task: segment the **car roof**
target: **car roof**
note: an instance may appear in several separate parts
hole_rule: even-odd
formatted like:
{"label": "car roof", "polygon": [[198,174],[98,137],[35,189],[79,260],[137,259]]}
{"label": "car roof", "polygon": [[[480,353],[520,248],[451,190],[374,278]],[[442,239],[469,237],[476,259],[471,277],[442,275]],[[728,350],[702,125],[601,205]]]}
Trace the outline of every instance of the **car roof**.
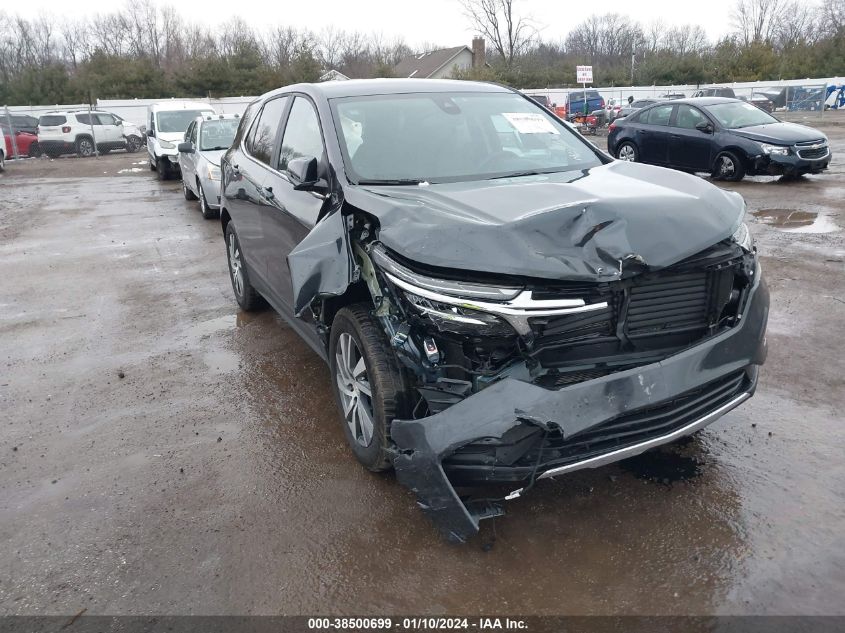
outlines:
{"label": "car roof", "polygon": [[673,100],[673,103],[687,103],[692,105],[703,106],[716,105],[716,104],[736,102],[742,102],[741,99],[725,97],[714,97],[700,97],[688,98]]}
{"label": "car roof", "polygon": [[79,109],[56,110],[52,110],[41,113],[41,115],[62,114],[76,114],[81,113],[85,114],[89,113],[96,113],[111,114],[107,112],[95,109],[91,110],[87,109],[77,108]]}
{"label": "car roof", "polygon": [[198,116],[193,120],[199,123],[208,121],[227,120],[236,120],[240,119],[240,115],[236,113],[230,113],[226,114],[218,114],[212,115]]}
{"label": "car roof", "polygon": [[330,81],[318,83],[301,83],[283,87],[264,95],[269,96],[285,92],[303,92],[320,95],[327,99],[357,96],[419,93],[439,93],[443,92],[462,93],[472,92],[477,93],[502,93],[515,92],[509,88],[491,83],[456,80],[422,79],[351,79],[353,80]]}
{"label": "car roof", "polygon": [[181,100],[173,100],[167,101],[157,102],[150,105],[149,109],[153,111],[160,111],[185,110],[192,109],[214,111],[213,106],[208,103],[195,101]]}

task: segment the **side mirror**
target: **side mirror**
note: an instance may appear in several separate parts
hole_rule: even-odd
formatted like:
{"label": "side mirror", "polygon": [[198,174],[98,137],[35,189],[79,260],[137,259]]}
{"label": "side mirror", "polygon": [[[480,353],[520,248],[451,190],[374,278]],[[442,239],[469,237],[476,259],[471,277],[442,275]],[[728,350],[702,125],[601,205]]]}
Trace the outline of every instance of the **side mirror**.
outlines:
{"label": "side mirror", "polygon": [[187,142],[184,142],[179,144],[177,148],[180,153],[194,153],[194,149],[191,143]]}
{"label": "side mirror", "polygon": [[706,133],[713,133],[713,126],[709,122],[703,121],[696,124],[695,128],[700,131]]}
{"label": "side mirror", "polygon": [[308,156],[291,159],[288,163],[287,168],[287,172],[293,184],[295,190],[311,190],[319,183],[318,166],[318,162],[316,158]]}
{"label": "side mirror", "polygon": [[151,128],[152,129],[147,130],[147,136],[153,138],[157,135],[155,135],[155,130]]}

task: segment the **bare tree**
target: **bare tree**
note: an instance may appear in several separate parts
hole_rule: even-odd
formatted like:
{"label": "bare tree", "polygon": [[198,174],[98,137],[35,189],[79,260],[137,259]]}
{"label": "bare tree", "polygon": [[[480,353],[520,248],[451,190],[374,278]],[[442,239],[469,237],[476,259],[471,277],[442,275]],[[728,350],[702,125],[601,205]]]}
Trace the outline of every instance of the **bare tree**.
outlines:
{"label": "bare tree", "polygon": [[460,0],[466,14],[479,34],[492,44],[495,50],[507,66],[511,65],[516,57],[526,51],[530,44],[538,36],[538,30],[530,18],[517,15],[514,9],[515,0]]}
{"label": "bare tree", "polygon": [[786,4],[785,0],[740,0],[733,12],[732,17],[735,28],[742,44],[747,47],[754,43],[771,42],[784,17],[784,11]]}

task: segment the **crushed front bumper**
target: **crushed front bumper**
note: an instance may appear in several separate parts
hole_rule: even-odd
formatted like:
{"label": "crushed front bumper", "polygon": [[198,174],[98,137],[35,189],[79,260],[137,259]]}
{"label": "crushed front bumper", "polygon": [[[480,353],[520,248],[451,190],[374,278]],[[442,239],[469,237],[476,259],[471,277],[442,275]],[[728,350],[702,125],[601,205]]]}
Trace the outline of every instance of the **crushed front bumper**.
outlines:
{"label": "crushed front bumper", "polygon": [[[665,360],[554,390],[513,379],[506,378],[435,415],[416,420],[393,420],[390,434],[397,447],[394,462],[397,479],[416,493],[419,504],[447,539],[461,543],[477,532],[480,519],[503,513],[500,504],[464,505],[444,470],[444,460],[470,444],[539,429],[544,438],[554,433],[565,443],[631,416],[646,415],[689,397],[689,393],[705,394],[696,400],[693,417],[667,421],[664,432],[637,436],[601,451],[587,451],[546,462],[539,460],[530,478],[543,478],[614,462],[696,432],[751,396],[756,388],[758,366],[764,362],[766,354],[765,333],[769,307],[769,294],[758,267],[753,285],[739,324],[727,331],[707,339]],[[734,379],[736,388],[720,387],[719,398],[707,399],[707,387],[727,383]],[[518,480],[527,478],[524,471]]]}
{"label": "crushed front bumper", "polygon": [[[817,158],[803,158],[795,152],[787,156],[763,155],[753,159],[753,173],[763,175],[777,175],[796,176],[808,173],[817,173],[827,169],[832,157],[829,147],[826,152]],[[799,152],[807,152],[799,148]]]}

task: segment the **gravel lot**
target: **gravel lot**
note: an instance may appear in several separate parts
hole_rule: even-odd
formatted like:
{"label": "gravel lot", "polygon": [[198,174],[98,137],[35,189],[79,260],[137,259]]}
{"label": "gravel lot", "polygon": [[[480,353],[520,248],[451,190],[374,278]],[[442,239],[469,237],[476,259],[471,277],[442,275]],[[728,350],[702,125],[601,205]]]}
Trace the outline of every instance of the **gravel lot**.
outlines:
{"label": "gravel lot", "polygon": [[768,358],[756,397],[688,442],[612,466],[542,482],[528,497],[511,502],[505,518],[484,522],[479,538],[460,548],[442,542],[406,490],[389,477],[361,470],[346,447],[324,365],[274,313],[241,314],[231,294],[219,222],[202,220],[196,204],[183,201],[178,182],[158,183],[147,167],[145,153],[9,162],[0,184],[0,612],[8,614],[210,614],[433,613],[494,614],[845,614],[845,432],[845,342],[845,121],[826,115],[824,127],[837,157],[828,173],[791,182],[757,177],[729,187],[745,195],[772,296]]}

